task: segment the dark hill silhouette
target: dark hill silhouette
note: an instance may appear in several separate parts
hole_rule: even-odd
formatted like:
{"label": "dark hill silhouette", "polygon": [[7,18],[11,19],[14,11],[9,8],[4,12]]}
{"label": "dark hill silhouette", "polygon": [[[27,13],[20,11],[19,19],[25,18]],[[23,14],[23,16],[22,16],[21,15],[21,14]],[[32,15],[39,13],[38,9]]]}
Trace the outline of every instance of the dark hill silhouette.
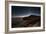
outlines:
{"label": "dark hill silhouette", "polygon": [[39,27],[40,25],[40,16],[31,15],[27,17],[20,17],[12,18],[12,27],[37,27],[35,26]]}
{"label": "dark hill silhouette", "polygon": [[40,16],[31,15],[27,17],[22,18],[24,19],[22,20],[29,20],[36,19],[40,19]]}

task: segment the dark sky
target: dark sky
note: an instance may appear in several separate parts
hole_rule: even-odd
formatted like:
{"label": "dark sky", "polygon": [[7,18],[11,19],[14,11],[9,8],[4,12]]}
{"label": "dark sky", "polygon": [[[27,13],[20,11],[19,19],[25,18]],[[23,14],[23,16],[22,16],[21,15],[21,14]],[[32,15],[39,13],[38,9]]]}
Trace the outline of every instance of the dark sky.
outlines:
{"label": "dark sky", "polygon": [[40,7],[31,7],[19,6],[12,6],[12,15],[15,16],[22,16],[31,15],[35,15],[39,16],[40,14]]}

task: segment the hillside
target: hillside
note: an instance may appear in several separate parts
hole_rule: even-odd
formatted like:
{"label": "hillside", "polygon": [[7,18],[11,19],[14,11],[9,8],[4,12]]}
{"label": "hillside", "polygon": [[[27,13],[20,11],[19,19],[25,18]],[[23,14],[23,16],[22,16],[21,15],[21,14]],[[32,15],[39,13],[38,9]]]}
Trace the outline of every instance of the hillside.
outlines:
{"label": "hillside", "polygon": [[12,18],[12,27],[39,27],[40,25],[40,16],[30,15],[32,16],[24,17],[18,17]]}

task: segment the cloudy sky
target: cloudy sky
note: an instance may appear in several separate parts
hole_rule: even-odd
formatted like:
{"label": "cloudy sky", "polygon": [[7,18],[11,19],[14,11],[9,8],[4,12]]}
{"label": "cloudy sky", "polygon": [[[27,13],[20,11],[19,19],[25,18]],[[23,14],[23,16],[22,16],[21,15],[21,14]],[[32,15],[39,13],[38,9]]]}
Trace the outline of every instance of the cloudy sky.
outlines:
{"label": "cloudy sky", "polygon": [[15,16],[26,16],[33,15],[40,16],[40,7],[31,7],[19,6],[12,6],[11,11],[12,9],[12,15]]}

